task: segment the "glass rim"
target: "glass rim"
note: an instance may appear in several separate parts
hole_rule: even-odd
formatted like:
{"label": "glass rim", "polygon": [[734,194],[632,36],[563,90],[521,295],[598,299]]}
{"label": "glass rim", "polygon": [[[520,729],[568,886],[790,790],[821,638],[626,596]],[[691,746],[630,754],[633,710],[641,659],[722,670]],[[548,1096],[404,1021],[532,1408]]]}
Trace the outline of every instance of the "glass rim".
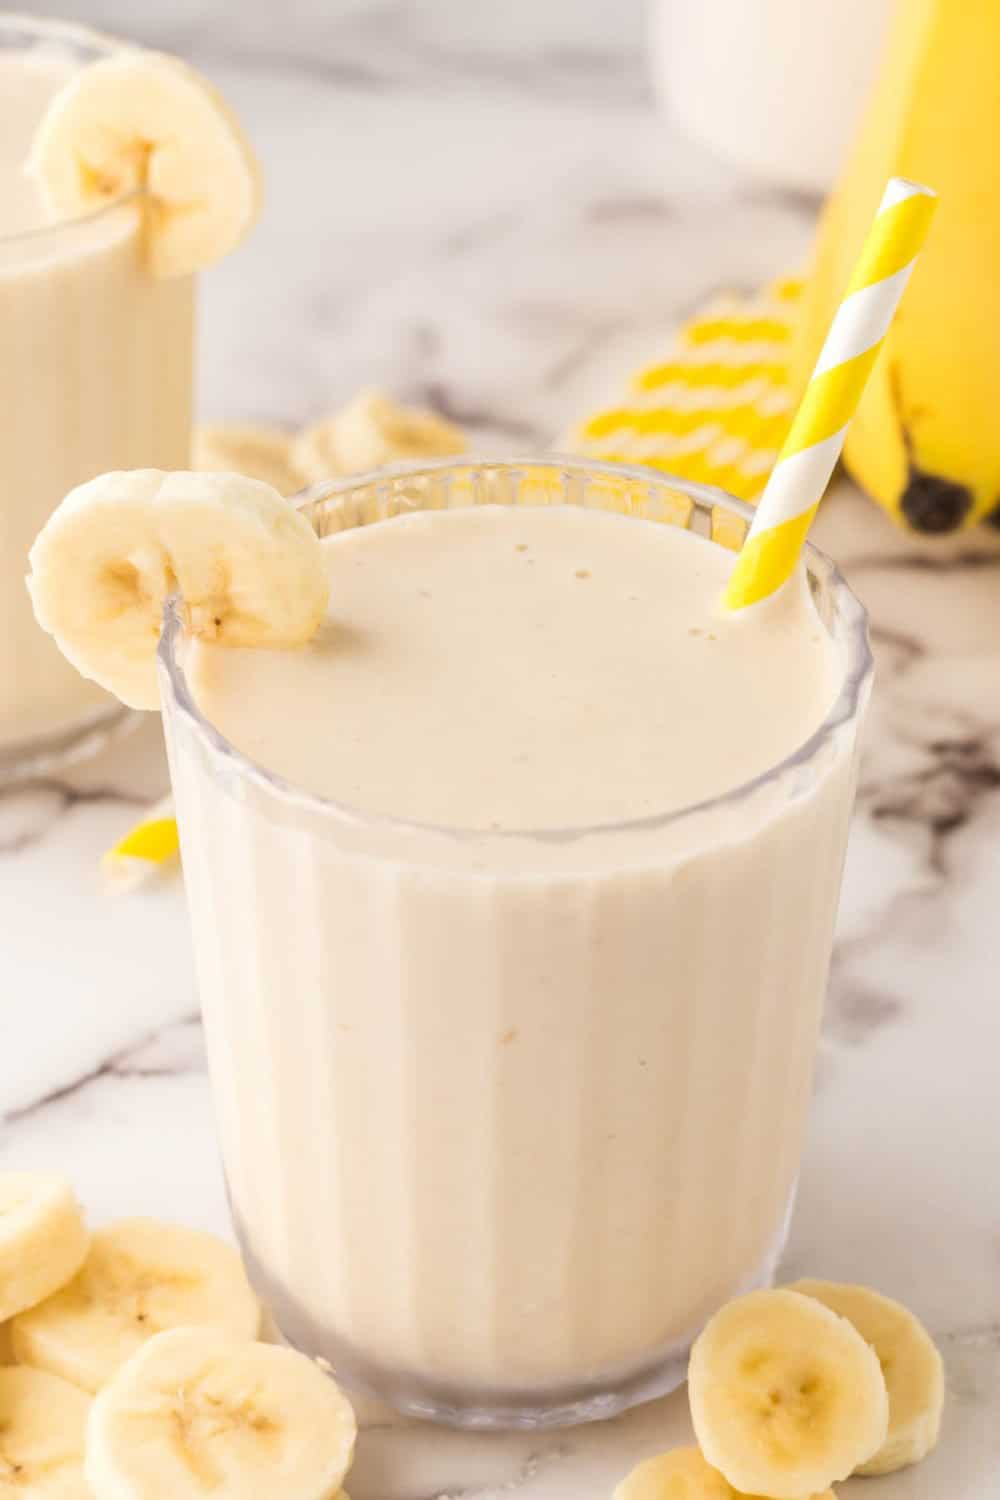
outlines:
{"label": "glass rim", "polygon": [[[744,802],[816,760],[844,729],[857,721],[866,703],[874,671],[866,611],[834,562],[809,541],[803,549],[808,573],[830,587],[838,607],[845,658],[844,680],[832,706],[812,734],[786,756],[757,775],[717,795],[663,813],[569,827],[483,829],[433,823],[358,808],[345,801],[313,793],[258,763],[228,740],[196,704],[177,652],[184,636],[181,602],[176,594],[166,600],[158,652],[162,702],[182,719],[214,758],[265,793],[289,805],[374,832],[435,835],[458,842],[525,841],[558,844],[610,835],[651,834]],[[544,457],[487,459],[460,455],[438,460],[405,463],[312,485],[289,498],[303,514],[331,499],[370,487],[387,478],[408,478],[445,471],[549,469],[573,475],[610,477],[673,489],[705,508],[719,506],[749,522],[754,508],[719,488],[686,480],[649,468],[553,454]]]}
{"label": "glass rim", "polygon": [[[81,67],[122,50],[130,50],[130,44],[116,39],[82,23],[32,16],[18,12],[0,11],[0,41],[9,36],[52,40],[63,44],[78,54],[90,54],[79,58]],[[83,228],[102,221],[126,205],[136,203],[144,197],[143,189],[137,188],[75,217],[56,219],[29,229],[0,233],[0,249],[38,244],[72,229]],[[1,56],[7,49],[0,47]]]}

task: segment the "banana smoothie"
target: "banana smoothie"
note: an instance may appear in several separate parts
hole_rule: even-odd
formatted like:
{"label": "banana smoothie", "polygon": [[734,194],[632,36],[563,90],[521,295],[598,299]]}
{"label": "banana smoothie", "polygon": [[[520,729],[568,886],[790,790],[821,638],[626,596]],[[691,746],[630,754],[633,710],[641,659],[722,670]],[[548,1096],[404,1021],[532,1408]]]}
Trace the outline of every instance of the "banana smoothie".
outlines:
{"label": "banana smoothie", "polygon": [[0,344],[0,644],[0,752],[14,757],[20,749],[68,734],[120,710],[93,685],[78,676],[34,623],[24,585],[27,551],[36,531],[69,487],[104,470],[146,463],[175,467],[188,462],[192,362],[192,281],[153,281],[144,268],[140,252],[141,210],[135,202],[105,209],[75,222],[53,223],[39,184],[24,172],[34,135],[51,100],[83,64],[104,50],[79,40],[79,33],[3,19],[0,30]]}
{"label": "banana smoothie", "polygon": [[[189,461],[195,271],[228,252],[254,217],[257,192],[256,165],[229,112],[206,83],[177,60],[123,46],[76,27],[12,17],[0,18],[0,504],[0,766],[9,770],[60,747],[121,712],[119,705],[73,671],[33,621],[24,581],[30,542],[68,489],[104,471],[145,466],[182,469]],[[169,162],[161,171],[161,146]]]}
{"label": "banana smoothie", "polygon": [[793,1199],[853,788],[855,736],[871,676],[861,608],[818,555],[773,601],[733,616],[719,606],[733,554],[687,528],[712,522],[712,507],[664,482],[570,467],[489,465],[386,476],[306,508],[321,540],[331,599],[322,628],[300,651],[235,648],[187,639],[178,613],[161,644],[165,714],[216,1108],[233,1211],[254,1280],[291,1340],[406,1410],[473,1425],[531,1425],[605,1414],[678,1384],[691,1338],[725,1299],[771,1279]]}

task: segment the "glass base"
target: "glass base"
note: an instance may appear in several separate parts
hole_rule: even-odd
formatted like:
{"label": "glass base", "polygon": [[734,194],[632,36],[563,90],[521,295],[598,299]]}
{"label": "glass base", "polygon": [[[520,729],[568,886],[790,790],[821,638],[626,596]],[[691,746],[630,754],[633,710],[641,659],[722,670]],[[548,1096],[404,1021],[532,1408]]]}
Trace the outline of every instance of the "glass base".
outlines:
{"label": "glass base", "polygon": [[[462,1429],[493,1431],[550,1429],[609,1419],[631,1407],[665,1396],[686,1381],[689,1351],[700,1329],[644,1358],[639,1365],[609,1371],[596,1378],[544,1388],[484,1388],[457,1384],[387,1367],[371,1361],[305,1312],[276,1280],[263,1271],[236,1225],[250,1280],[270,1312],[283,1338],[297,1349],[329,1365],[339,1382],[351,1391],[381,1400],[405,1416]],[[734,1297],[772,1284],[787,1236],[788,1218],[764,1263],[731,1293]]]}
{"label": "glass base", "polygon": [[82,719],[50,733],[0,746],[0,787],[7,787],[49,776],[97,755],[113,741],[126,733],[140,722],[142,716],[114,700]]}

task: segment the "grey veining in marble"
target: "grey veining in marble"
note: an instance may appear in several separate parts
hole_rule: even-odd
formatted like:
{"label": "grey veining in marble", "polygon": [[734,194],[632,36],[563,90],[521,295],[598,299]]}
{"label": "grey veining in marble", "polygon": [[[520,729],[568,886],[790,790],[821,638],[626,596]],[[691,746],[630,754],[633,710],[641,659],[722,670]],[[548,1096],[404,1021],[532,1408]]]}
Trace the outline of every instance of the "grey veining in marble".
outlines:
{"label": "grey veining in marble", "polygon": [[[191,0],[137,10],[117,0],[76,7],[77,17],[179,48],[207,66],[241,112],[260,148],[268,178],[268,210],[249,244],[203,281],[198,406],[204,417],[305,423],[369,382],[435,405],[469,426],[479,447],[499,453],[548,445],[632,366],[663,351],[675,322],[718,287],[750,286],[797,261],[809,240],[812,206],[749,184],[678,138],[645,101],[639,4],[381,5],[313,0],[277,7]],[[950,1390],[943,1445],[925,1466],[890,1479],[843,1486],[842,1500],[989,1500],[1000,1495],[1000,1006],[1000,539],[985,533],[932,548],[899,534],[845,482],[829,498],[818,530],[872,610],[879,677],[870,720],[800,1195],[784,1270],[869,1281],[913,1304],[943,1344]],[[96,1221],[125,1213],[159,1213],[227,1232],[179,879],[155,880],[126,896],[109,891],[99,876],[99,855],[167,784],[158,725],[150,719],[92,764],[0,798],[0,1166],[54,1165],[72,1174]],[[366,1410],[352,1500],[429,1500],[520,1493],[543,1500],[599,1500],[637,1459],[690,1436],[683,1393],[607,1425],[542,1437],[481,1438],[426,1430]]]}
{"label": "grey veining in marble", "polygon": [[[572,6],[525,0],[507,0],[498,5],[470,0],[288,0],[279,6],[268,0],[163,0],[137,7],[131,0],[63,0],[59,13],[67,19],[205,60],[264,61],[270,71],[318,78],[349,91],[380,93],[393,89],[485,85],[501,92],[542,91],[548,96],[577,95],[590,99],[596,108],[638,99],[647,92],[643,51],[647,8],[645,0],[575,0]],[[22,0],[17,10],[41,17],[52,13],[46,0]]]}

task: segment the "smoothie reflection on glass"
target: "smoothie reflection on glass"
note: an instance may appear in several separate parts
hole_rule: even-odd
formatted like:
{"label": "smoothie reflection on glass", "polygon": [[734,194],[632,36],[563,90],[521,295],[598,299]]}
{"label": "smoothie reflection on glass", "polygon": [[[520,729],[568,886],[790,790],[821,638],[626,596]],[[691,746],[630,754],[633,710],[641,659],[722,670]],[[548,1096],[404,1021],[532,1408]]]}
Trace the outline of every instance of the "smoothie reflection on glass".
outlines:
{"label": "smoothie reflection on glass", "polygon": [[762,606],[728,615],[718,604],[733,558],[747,511],[713,491],[601,465],[534,461],[526,465],[454,463],[380,474],[308,494],[303,508],[323,541],[332,599],[325,626],[301,652],[229,649],[185,638],[181,612],[170,608],[160,649],[162,692],[218,1123],[233,1212],[253,1278],[291,1341],[407,1411],[473,1426],[538,1425],[604,1415],[678,1384],[693,1335],[724,1300],[772,1278],[793,1202],[854,783],[856,737],[872,678],[863,611],[831,564],[810,547],[790,584]]}
{"label": "smoothie reflection on glass", "polygon": [[93,742],[122,712],[121,706],[76,673],[34,622],[24,582],[29,544],[68,488],[105,470],[142,466],[185,467],[189,461],[194,286],[191,276],[154,280],[143,261],[143,206],[137,195],[74,219],[52,220],[38,184],[24,171],[34,134],[51,100],[78,70],[119,50],[117,44],[77,27],[5,15],[0,21],[0,408],[0,779],[86,741]]}

